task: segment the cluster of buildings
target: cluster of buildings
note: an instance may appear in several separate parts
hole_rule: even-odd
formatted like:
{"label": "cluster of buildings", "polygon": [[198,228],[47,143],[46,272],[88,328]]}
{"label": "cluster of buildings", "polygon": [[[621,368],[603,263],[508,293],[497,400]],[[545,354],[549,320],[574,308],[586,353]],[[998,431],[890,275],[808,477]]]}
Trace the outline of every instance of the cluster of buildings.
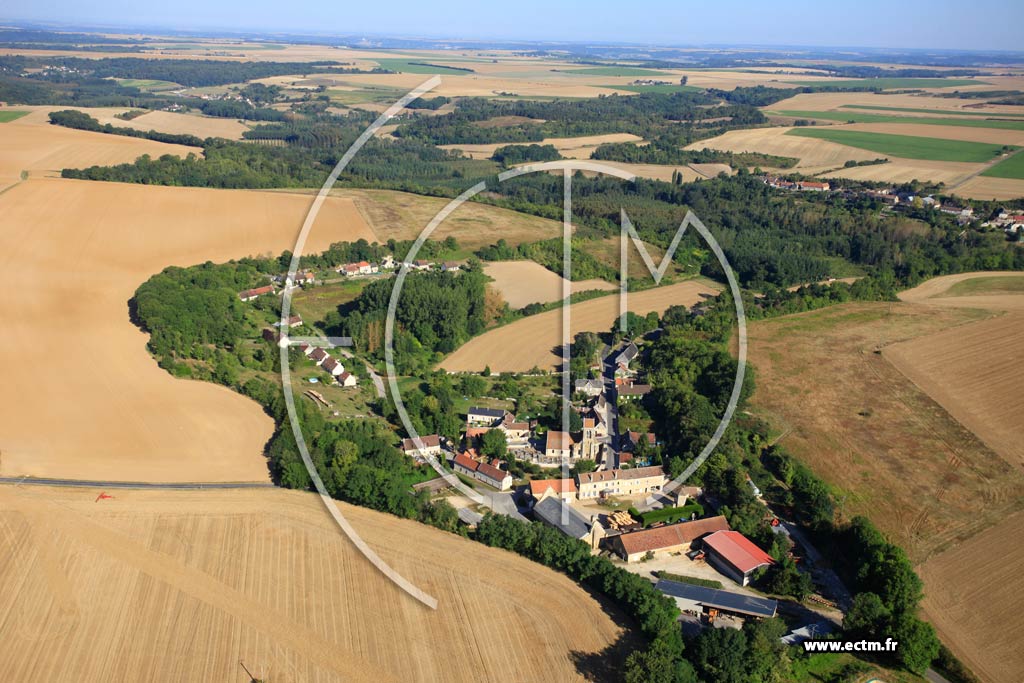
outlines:
{"label": "cluster of buildings", "polygon": [[332,377],[336,383],[344,387],[353,387],[357,386],[357,378],[346,370],[344,365],[331,356],[326,350],[320,347],[315,347],[306,343],[302,343],[298,347],[301,352],[318,366]]}
{"label": "cluster of buildings", "polygon": [[766,176],[761,179],[765,184],[772,188],[799,191],[828,191],[832,188],[828,182],[806,181],[789,181],[778,177]]}
{"label": "cluster of buildings", "polygon": [[983,227],[996,227],[1001,228],[1008,234],[1024,234],[1024,213],[1020,212],[1011,212],[1004,209],[999,211],[995,218],[982,224]]}
{"label": "cluster of buildings", "polygon": [[[370,275],[377,274],[383,271],[390,271],[395,269],[397,265],[392,255],[388,254],[382,259],[380,264],[363,261],[343,264],[335,268],[336,272],[347,277]],[[410,271],[431,271],[438,265],[430,260],[417,259],[401,264],[407,266]],[[462,264],[455,261],[446,261],[440,264],[441,272],[456,272],[462,269]]]}

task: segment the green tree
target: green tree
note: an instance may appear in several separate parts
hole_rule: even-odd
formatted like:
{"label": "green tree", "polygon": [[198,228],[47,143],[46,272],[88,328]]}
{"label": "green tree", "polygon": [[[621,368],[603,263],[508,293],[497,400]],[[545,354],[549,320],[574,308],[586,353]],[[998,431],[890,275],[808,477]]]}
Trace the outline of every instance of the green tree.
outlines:
{"label": "green tree", "polygon": [[892,627],[891,634],[894,640],[898,641],[898,648],[896,652],[897,660],[909,670],[920,675],[926,671],[932,662],[938,655],[940,645],[932,625],[908,614],[904,614],[896,619]]}
{"label": "green tree", "polygon": [[489,457],[505,459],[507,453],[507,440],[504,432],[499,429],[490,429],[483,434],[480,441],[480,453]]}

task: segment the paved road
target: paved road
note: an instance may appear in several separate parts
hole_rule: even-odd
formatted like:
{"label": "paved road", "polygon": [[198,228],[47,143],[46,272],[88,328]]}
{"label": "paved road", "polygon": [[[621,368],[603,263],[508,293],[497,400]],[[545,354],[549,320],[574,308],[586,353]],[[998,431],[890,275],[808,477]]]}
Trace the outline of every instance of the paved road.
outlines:
{"label": "paved road", "polygon": [[[365,367],[373,383],[379,398],[385,398],[385,387],[382,379],[370,365],[366,363]],[[337,349],[341,355],[348,359],[354,359],[353,354],[343,349]]]}
{"label": "paved road", "polygon": [[139,489],[185,490],[210,489],[234,489],[273,488],[274,484],[267,482],[174,482],[170,483],[115,481],[84,480],[53,478],[15,477],[0,477],[0,484],[27,485],[86,488]]}

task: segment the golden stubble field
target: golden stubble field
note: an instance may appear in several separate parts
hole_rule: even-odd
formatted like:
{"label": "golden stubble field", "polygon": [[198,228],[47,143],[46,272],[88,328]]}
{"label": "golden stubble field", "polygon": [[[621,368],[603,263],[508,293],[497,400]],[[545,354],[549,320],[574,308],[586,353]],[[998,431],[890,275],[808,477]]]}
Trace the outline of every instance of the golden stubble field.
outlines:
{"label": "golden stubble field", "polygon": [[[484,333],[462,346],[440,363],[441,367],[451,372],[480,371],[489,366],[493,372],[525,372],[535,367],[545,370],[555,369],[561,362],[560,347],[562,340],[562,312],[560,308],[528,317]],[[661,312],[673,305],[690,306],[720,292],[720,286],[704,279],[697,279],[628,294],[628,310],[641,315],[654,311]],[[611,294],[600,298],[574,304],[571,309],[571,336],[581,331],[601,332],[610,329],[619,314],[619,295]]]}
{"label": "golden stubble field", "polygon": [[[574,159],[589,159],[594,150],[602,144],[628,142],[642,142],[642,137],[627,133],[613,133],[609,134],[563,138],[546,138],[535,144],[555,146],[563,157]],[[485,144],[458,144],[440,145],[441,149],[459,150],[476,159],[483,159],[490,158],[498,148],[515,143],[489,143]]]}
{"label": "golden stubble field", "polygon": [[[242,681],[240,661],[269,683],[308,683],[342,681],[581,681],[599,652],[612,645],[634,646],[617,623],[620,618],[565,577],[520,557],[409,521],[343,504],[343,513],[384,560],[438,600],[437,611],[426,608],[386,580],[340,533],[314,494],[276,489],[238,491],[111,491],[115,498],[96,502],[99,490],[3,486],[0,491],[0,582],[10,590],[0,591],[0,653],[7,681],[58,683],[65,681]],[[602,664],[622,664],[621,651]],[[609,671],[597,669],[596,679],[608,680]]]}
{"label": "golden stubble field", "polygon": [[184,156],[189,153],[202,154],[201,148],[161,143],[143,139],[76,130],[48,124],[47,112],[62,109],[57,107],[6,107],[2,109],[30,111],[28,115],[0,125],[0,188],[17,182],[25,171],[30,175],[57,174],[64,168],[80,168],[95,165],[111,165],[131,162],[145,153],[155,157],[165,154]]}
{"label": "golden stubble field", "polygon": [[[312,197],[286,193],[163,187],[55,179],[30,179],[0,195],[0,270],[16,285],[0,303],[0,310],[10,323],[0,342],[0,366],[6,387],[0,398],[0,474],[58,476],[73,478],[171,481],[194,480],[267,480],[262,451],[273,425],[257,404],[219,385],[175,379],[158,367],[146,349],[147,336],[130,322],[128,302],[139,284],[169,265],[187,266],[208,261],[220,262],[248,255],[276,254],[292,247]],[[306,249],[321,250],[336,240],[377,239],[349,200],[331,198],[324,205]]]}
{"label": "golden stubble field", "polygon": [[[563,298],[563,286],[566,281],[559,275],[532,261],[500,261],[485,263],[484,272],[495,281],[493,285],[512,308],[521,308],[531,303],[546,303]],[[617,290],[617,285],[598,279],[570,282],[570,292],[580,292],[590,290]]]}
{"label": "golden stubble field", "polygon": [[977,277],[1022,277],[1021,273],[969,273],[938,278],[901,294],[902,303],[852,304],[755,323],[750,327],[750,357],[758,372],[758,389],[752,404],[783,434],[780,442],[836,487],[843,515],[865,514],[911,554],[925,581],[924,613],[936,625],[944,641],[986,681],[1015,683],[1024,667],[1024,652],[1010,646],[1020,638],[1024,597],[1010,588],[1006,577],[1015,576],[1024,547],[1024,478],[1015,412],[1024,395],[1024,295],[995,292],[953,296],[949,287]]}

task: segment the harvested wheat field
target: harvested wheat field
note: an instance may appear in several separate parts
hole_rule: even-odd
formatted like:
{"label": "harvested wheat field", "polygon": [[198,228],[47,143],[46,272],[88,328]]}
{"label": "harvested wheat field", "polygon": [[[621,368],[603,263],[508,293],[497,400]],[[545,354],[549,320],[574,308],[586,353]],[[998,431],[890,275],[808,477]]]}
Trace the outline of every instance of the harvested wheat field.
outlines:
{"label": "harvested wheat field", "polygon": [[757,372],[758,389],[752,399],[753,411],[767,419],[782,436],[781,443],[842,493],[844,515],[866,514],[908,552],[916,563],[954,546],[996,522],[1009,512],[1024,507],[1024,499],[1019,495],[1024,479],[1019,463],[1006,460],[955,419],[932,397],[925,393],[888,361],[883,348],[954,328],[961,334],[997,314],[986,310],[916,305],[911,303],[854,303],[752,323],[749,327],[749,357]]}
{"label": "harvested wheat field", "polygon": [[785,134],[792,128],[786,127],[765,128],[731,131],[716,137],[691,144],[685,149],[700,150],[707,148],[733,152],[759,152],[779,156],[800,158],[796,168],[801,169],[820,166],[835,168],[840,167],[848,160],[862,161],[874,159],[880,156],[876,153],[822,140]]}
{"label": "harvested wheat field", "polygon": [[995,683],[1019,683],[1024,666],[1024,650],[1019,646],[1024,640],[1024,628],[1020,616],[1024,608],[1024,594],[1019,587],[1020,566],[1024,561],[1024,514],[1016,514],[968,540],[958,547],[926,562],[917,569],[926,586],[925,596],[922,604],[925,615],[935,626],[941,639],[983,680]]}
{"label": "harvested wheat field", "polygon": [[[495,372],[524,372],[533,368],[554,369],[561,363],[562,330],[561,325],[561,308],[525,318],[487,332],[465,344],[440,363],[441,367],[451,372],[468,371],[482,371],[487,365]],[[708,280],[696,279],[629,294],[627,309],[643,316],[652,311],[661,312],[673,305],[692,305],[719,292],[720,286]],[[571,307],[571,336],[581,331],[602,331],[610,329],[619,314],[619,297],[613,294],[576,304]]]}
{"label": "harvested wheat field", "polygon": [[[94,479],[170,481],[195,480],[267,480],[262,450],[272,431],[272,421],[257,404],[219,385],[175,379],[158,367],[146,349],[147,336],[130,322],[128,303],[138,285],[168,265],[187,265],[290,250],[310,204],[311,196],[284,193],[148,186],[58,179],[30,179],[0,195],[0,210],[5,227],[0,233],[0,272],[19,286],[0,302],[0,311],[10,323],[0,341],[0,364],[5,390],[0,397],[0,474]],[[333,241],[376,238],[349,200],[330,198],[324,206],[306,249],[324,249]]]}
{"label": "harvested wheat field", "polygon": [[57,108],[52,107],[44,108],[15,107],[20,110],[33,109],[30,114],[0,126],[0,149],[4,150],[0,158],[0,186],[8,185],[20,179],[23,172],[31,174],[57,173],[64,168],[78,168],[96,165],[111,165],[131,162],[145,153],[155,157],[165,154],[184,156],[189,153],[202,154],[201,148],[155,142],[148,140],[72,129],[48,124],[47,113]]}
{"label": "harvested wheat field", "polygon": [[909,117],[907,123],[865,123],[843,124],[838,127],[845,131],[859,131],[933,138],[1019,146],[1024,145],[1024,130],[925,124],[916,124]]}
{"label": "harvested wheat field", "polygon": [[955,189],[956,194],[970,198],[985,200],[1004,200],[1024,197],[1024,180],[983,176],[977,176],[959,184]]}
{"label": "harvested wheat field", "polygon": [[166,133],[194,135],[200,138],[215,137],[238,140],[250,127],[236,119],[221,118],[161,111],[153,111],[128,121],[117,119],[102,122],[117,126],[122,126],[144,131],[153,130]]}
{"label": "harvested wheat field", "polygon": [[[490,262],[484,265],[484,272],[494,280],[493,286],[497,288],[506,302],[514,309],[523,307],[531,303],[545,303],[562,299],[564,278],[533,261],[510,261]],[[570,282],[570,292],[580,292],[590,290],[618,290],[617,285],[598,279]]]}
{"label": "harvested wheat field", "polygon": [[[527,144],[554,145],[563,157],[574,159],[590,159],[591,154],[599,145],[607,143],[638,142],[643,139],[638,136],[626,133],[615,133],[610,134],[564,138],[546,138],[538,143],[520,143]],[[483,159],[490,158],[496,149],[513,143],[490,143],[486,144],[461,144],[439,145],[441,149],[460,150],[475,159]]]}
{"label": "harvested wheat field", "polygon": [[[984,164],[949,161],[930,161],[889,157],[888,163],[847,168],[830,169],[818,174],[825,178],[842,178],[897,183],[905,183],[914,180],[927,180],[953,185],[984,169]],[[961,194],[958,189],[957,194]]]}
{"label": "harvested wheat field", "polygon": [[[597,163],[625,171],[638,177],[669,182],[673,180],[673,175],[678,172],[683,175],[683,182],[691,182],[710,177],[692,168],[696,165],[665,165],[632,163],[602,160],[596,160],[592,163]],[[582,171],[587,176],[597,176],[602,174],[596,172]],[[560,174],[561,170],[556,172]]]}
{"label": "harvested wheat field", "polygon": [[[975,100],[936,97],[928,94],[878,94],[871,92],[821,92],[819,93],[802,93],[764,108],[773,111],[830,111],[835,110],[856,112],[869,110],[849,109],[843,105],[896,108],[908,111],[878,110],[877,113],[909,116],[934,116],[942,112],[956,112],[994,114],[1024,114],[1024,106],[982,104]],[[934,113],[909,111],[914,109],[934,110]]]}
{"label": "harvested wheat field", "polygon": [[[17,589],[0,592],[0,652],[7,680],[28,682],[97,681],[243,681],[240,660],[258,677],[274,683],[349,681],[491,681],[584,680],[583,670],[604,681],[611,674],[595,656],[613,643],[626,649],[634,645],[615,620],[620,617],[562,575],[513,554],[385,514],[341,504],[344,514],[385,561],[439,600],[437,611],[424,607],[384,578],[341,534],[314,494],[274,489],[239,491],[116,491],[113,499],[96,501],[99,490],[3,486],[0,493],[0,582]],[[605,662],[621,663],[623,655],[613,654]]]}
{"label": "harvested wheat field", "polygon": [[[514,246],[522,242],[541,240],[561,236],[563,228],[561,222],[527,215],[509,210],[472,202],[463,204],[432,232],[431,239],[442,240],[449,236],[456,238],[463,249],[475,249],[493,244],[502,239]],[[339,189],[333,190],[331,195],[352,200],[366,222],[371,226],[379,242],[384,243],[389,239],[414,240],[437,214],[445,207],[449,200],[386,190]]]}
{"label": "harvested wheat field", "polygon": [[1021,440],[1020,427],[1021,400],[1024,393],[1024,314],[1011,314],[888,346],[883,350],[883,356],[940,405],[954,418],[1005,459],[1024,468],[1024,444]]}

